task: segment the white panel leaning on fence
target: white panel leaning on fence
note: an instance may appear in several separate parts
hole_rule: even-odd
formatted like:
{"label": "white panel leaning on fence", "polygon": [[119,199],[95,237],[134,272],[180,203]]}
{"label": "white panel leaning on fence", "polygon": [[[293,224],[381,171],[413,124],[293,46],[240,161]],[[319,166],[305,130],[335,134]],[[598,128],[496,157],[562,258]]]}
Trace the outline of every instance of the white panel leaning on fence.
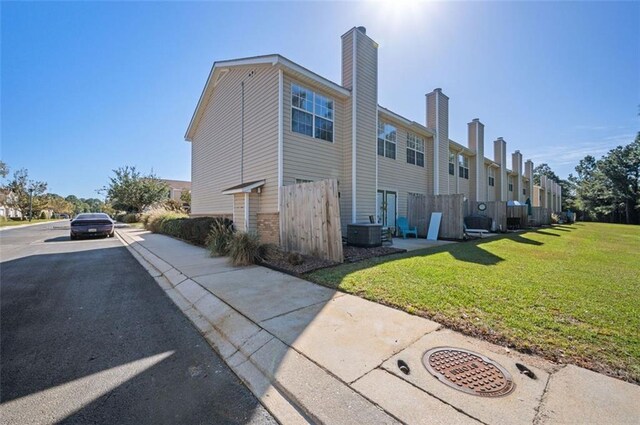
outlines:
{"label": "white panel leaning on fence", "polygon": [[280,203],[280,216],[281,246],[286,251],[291,251],[339,262],[343,262],[342,238],[337,179],[285,186],[281,188]]}

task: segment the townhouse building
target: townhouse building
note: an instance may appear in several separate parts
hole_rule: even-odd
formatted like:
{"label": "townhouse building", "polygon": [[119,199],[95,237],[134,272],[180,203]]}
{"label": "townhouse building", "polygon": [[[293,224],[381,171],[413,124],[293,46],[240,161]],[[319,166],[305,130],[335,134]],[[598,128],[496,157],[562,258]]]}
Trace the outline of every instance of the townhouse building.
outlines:
{"label": "townhouse building", "polygon": [[[464,145],[449,138],[449,99],[439,87],[426,95],[426,115],[423,123],[410,120],[378,104],[378,44],[367,35],[365,27],[354,27],[342,35],[342,77],[339,85],[277,54],[215,62],[184,138],[192,144],[192,216],[231,216],[239,229],[258,232],[263,240],[277,243],[279,235],[279,194],[281,186],[327,179],[337,179],[339,187],[341,223],[368,222],[371,218],[388,226],[394,226],[398,216],[406,215],[407,198],[411,193],[443,195],[462,193],[469,201],[523,201],[534,196],[533,174],[534,164],[517,150],[511,154],[511,169],[507,168],[507,142],[502,138],[493,141],[493,159],[485,157],[484,124],[475,118],[468,123],[468,139]],[[559,194],[552,181],[535,193],[541,206],[558,202]]]}

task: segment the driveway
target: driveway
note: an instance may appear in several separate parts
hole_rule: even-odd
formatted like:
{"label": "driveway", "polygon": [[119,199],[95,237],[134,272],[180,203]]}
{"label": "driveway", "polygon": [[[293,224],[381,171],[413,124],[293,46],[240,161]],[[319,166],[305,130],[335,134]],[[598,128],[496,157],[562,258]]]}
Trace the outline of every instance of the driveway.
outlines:
{"label": "driveway", "polygon": [[7,424],[30,423],[207,424],[275,424],[273,418],[217,355],[193,326],[117,239],[70,241],[64,223],[47,224],[4,231],[0,234],[2,279],[0,284],[1,308],[0,328],[2,368],[0,374],[0,415]]}

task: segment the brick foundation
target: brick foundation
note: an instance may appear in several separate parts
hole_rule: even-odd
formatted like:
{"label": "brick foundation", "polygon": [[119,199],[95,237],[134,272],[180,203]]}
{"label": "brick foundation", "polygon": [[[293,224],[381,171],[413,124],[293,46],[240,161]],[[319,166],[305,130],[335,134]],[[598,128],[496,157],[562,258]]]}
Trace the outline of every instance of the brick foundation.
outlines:
{"label": "brick foundation", "polygon": [[262,243],[268,243],[279,244],[280,237],[279,236],[279,213],[257,213],[257,231],[259,236]]}

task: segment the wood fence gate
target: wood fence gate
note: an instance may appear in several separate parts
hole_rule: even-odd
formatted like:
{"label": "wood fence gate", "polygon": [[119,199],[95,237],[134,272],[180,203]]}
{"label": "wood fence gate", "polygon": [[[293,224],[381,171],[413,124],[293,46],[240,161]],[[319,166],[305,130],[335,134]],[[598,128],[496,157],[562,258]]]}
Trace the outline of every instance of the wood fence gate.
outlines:
{"label": "wood fence gate", "polygon": [[316,182],[284,186],[281,188],[280,205],[280,239],[282,248],[286,251],[296,252],[338,262],[343,262],[342,238],[337,180],[324,180]]}

